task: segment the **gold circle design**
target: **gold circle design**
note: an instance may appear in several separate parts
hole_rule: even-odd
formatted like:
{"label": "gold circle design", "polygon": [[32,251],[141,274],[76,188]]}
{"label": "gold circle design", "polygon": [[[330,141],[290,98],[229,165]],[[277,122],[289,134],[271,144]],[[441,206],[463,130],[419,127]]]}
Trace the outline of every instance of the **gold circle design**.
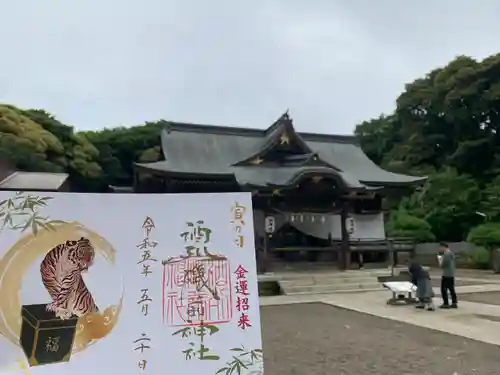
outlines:
{"label": "gold circle design", "polygon": [[[14,244],[0,261],[0,334],[19,347],[19,339],[21,327],[21,304],[19,294],[23,277],[33,262],[46,254],[50,249],[67,240],[82,237],[88,238],[101,256],[110,264],[115,265],[116,251],[108,241],[96,233],[77,222],[70,222],[56,225],[54,230],[40,229],[36,235],[32,233],[26,234]],[[73,354],[82,351],[108,334],[116,325],[122,306],[124,289],[117,304],[107,307],[104,311],[97,313],[89,313],[79,318],[73,346]]]}

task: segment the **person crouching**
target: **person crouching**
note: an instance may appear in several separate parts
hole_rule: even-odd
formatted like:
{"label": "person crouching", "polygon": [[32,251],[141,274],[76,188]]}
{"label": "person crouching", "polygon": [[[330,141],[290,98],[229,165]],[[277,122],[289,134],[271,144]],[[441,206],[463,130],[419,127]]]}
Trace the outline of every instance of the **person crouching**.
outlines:
{"label": "person crouching", "polygon": [[419,263],[413,259],[410,259],[408,270],[411,276],[413,284],[417,286],[417,297],[419,300],[419,304],[415,307],[421,309],[425,309],[429,311],[434,311],[435,307],[433,301],[434,294],[429,273]]}

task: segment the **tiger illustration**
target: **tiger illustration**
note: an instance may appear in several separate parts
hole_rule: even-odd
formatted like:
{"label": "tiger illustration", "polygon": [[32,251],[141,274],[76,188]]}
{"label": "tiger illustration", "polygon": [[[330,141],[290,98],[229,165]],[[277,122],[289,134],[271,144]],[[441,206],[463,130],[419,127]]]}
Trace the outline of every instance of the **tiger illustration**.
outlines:
{"label": "tiger illustration", "polygon": [[52,298],[52,302],[47,305],[47,311],[53,311],[58,318],[65,319],[69,319],[72,315],[81,316],[90,312],[97,312],[98,309],[90,292],[86,286],[82,276],[82,272],[86,272],[93,263],[95,255],[95,250],[91,243],[87,238],[82,237],[78,240],[74,241],[68,241],[53,248],[48,252],[40,265],[40,270],[43,284]]}

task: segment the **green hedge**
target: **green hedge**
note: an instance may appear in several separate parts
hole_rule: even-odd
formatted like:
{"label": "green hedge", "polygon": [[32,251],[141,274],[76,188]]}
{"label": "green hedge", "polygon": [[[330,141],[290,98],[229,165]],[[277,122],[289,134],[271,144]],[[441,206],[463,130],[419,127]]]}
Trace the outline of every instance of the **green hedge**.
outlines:
{"label": "green hedge", "polygon": [[470,258],[473,264],[479,269],[489,269],[490,267],[490,251],[489,251],[483,247],[482,247],[480,248],[479,248],[470,255]]}
{"label": "green hedge", "polygon": [[267,280],[265,281],[259,281],[258,284],[258,288],[259,296],[274,296],[283,294],[282,290],[278,282],[279,281],[273,281]]}

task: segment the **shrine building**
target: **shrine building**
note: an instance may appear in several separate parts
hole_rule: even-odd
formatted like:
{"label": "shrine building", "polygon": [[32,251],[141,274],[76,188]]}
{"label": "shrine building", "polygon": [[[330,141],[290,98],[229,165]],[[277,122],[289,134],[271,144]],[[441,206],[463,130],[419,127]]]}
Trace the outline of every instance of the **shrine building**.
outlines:
{"label": "shrine building", "polygon": [[[411,188],[424,182],[426,178],[393,173],[380,168],[365,155],[354,136],[301,133],[295,131],[291,117],[286,113],[266,130],[180,123],[171,123],[162,131],[161,138],[164,161],[135,164],[134,186],[133,191],[137,193],[206,193],[247,191],[252,193],[257,256],[260,270],[317,265],[347,269],[358,266],[361,253],[364,265],[392,263],[398,251],[409,251],[413,245],[411,241],[386,238],[382,202],[384,195],[409,193]],[[125,190],[115,187],[116,192]]]}

